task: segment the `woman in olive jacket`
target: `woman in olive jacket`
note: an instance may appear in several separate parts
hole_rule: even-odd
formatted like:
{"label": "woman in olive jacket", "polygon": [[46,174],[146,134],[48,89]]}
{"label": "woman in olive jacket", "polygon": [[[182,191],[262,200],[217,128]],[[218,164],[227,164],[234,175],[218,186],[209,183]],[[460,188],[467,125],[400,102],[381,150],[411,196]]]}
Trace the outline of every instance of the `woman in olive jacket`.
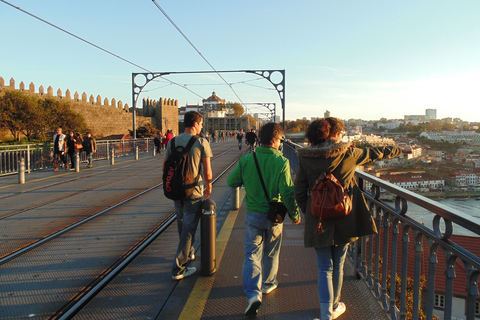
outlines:
{"label": "woman in olive jacket", "polygon": [[[307,129],[306,137],[311,146],[297,151],[299,158],[299,166],[295,183],[295,196],[299,207],[305,215],[305,226],[304,243],[305,247],[315,247],[319,272],[318,285],[322,320],[335,319],[345,312],[346,308],[344,303],[339,301],[343,280],[343,268],[348,245],[362,236],[378,232],[364,197],[357,185],[355,177],[356,166],[377,160],[397,157],[403,150],[397,147],[355,148],[351,144],[342,142],[342,133],[344,126],[341,120],[331,117],[313,121]],[[311,200],[310,193],[317,179],[322,172],[332,172],[344,188],[348,188],[353,204],[352,212],[345,217],[337,220],[322,220],[323,233],[317,235],[316,231],[319,220],[312,215],[311,208]]]}

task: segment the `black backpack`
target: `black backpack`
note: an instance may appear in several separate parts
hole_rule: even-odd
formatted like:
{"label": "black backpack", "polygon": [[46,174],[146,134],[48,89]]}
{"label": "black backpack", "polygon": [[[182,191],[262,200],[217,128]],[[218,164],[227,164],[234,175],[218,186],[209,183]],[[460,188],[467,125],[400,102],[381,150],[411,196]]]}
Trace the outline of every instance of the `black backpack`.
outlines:
{"label": "black backpack", "polygon": [[189,156],[189,152],[194,143],[200,138],[197,136],[192,136],[185,147],[179,146],[175,147],[175,138],[172,139],[170,143],[170,149],[171,153],[165,162],[163,176],[163,187],[165,196],[172,200],[182,200],[191,196],[200,176],[200,171],[195,178],[192,170],[191,159]]}

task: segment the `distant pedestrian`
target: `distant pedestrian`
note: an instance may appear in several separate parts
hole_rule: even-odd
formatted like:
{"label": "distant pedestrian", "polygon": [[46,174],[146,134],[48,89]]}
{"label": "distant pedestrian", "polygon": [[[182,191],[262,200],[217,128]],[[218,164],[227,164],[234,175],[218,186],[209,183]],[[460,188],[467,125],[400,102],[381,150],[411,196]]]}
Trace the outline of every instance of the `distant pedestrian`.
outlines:
{"label": "distant pedestrian", "polygon": [[[325,119],[315,120],[309,126],[306,132],[306,137],[310,143],[310,147],[298,149],[299,163],[295,184],[295,194],[298,205],[305,216],[305,226],[304,241],[305,247],[313,247],[316,253],[318,270],[318,286],[320,305],[321,320],[335,319],[345,312],[346,306],[340,299],[343,281],[343,273],[345,259],[349,243],[357,240],[361,236],[377,233],[376,225],[370,213],[364,197],[357,184],[355,177],[355,169],[359,165],[377,160],[393,158],[399,155],[403,150],[397,147],[356,148],[347,142],[342,142],[343,121],[331,117]],[[353,210],[345,217],[335,220],[322,220],[319,229],[319,220],[311,212],[311,191],[320,174],[332,172],[343,187],[348,189],[353,203]],[[353,314],[350,318],[354,318]]]}
{"label": "distant pedestrian", "polygon": [[66,156],[67,145],[66,140],[66,135],[62,133],[62,127],[61,129],[60,127],[56,129],[56,133],[53,137],[54,149],[54,167],[53,171],[58,171],[59,163],[59,161],[62,161],[65,168],[66,169],[68,169],[68,166]]}
{"label": "distant pedestrian", "polygon": [[83,141],[83,151],[85,151],[87,160],[87,168],[92,168],[93,156],[93,155],[97,150],[96,141],[91,132],[87,132],[86,136]]}
{"label": "distant pedestrian", "polygon": [[238,133],[237,132],[236,138],[238,142],[238,147],[240,151],[242,149],[242,145],[244,137],[244,132],[242,128]]}
{"label": "distant pedestrian", "polygon": [[164,138],[161,131],[159,131],[154,139],[154,143],[156,150],[156,152],[160,154],[162,149],[163,141]]}
{"label": "distant pedestrian", "polygon": [[256,151],[255,150],[255,148],[257,140],[257,136],[254,129],[251,129],[250,131],[245,134],[245,137],[246,143],[249,147],[250,152]]}
{"label": "distant pedestrian", "polygon": [[[278,149],[282,142],[284,133],[282,128],[279,124],[271,122],[264,125],[260,131],[260,138],[262,146],[257,148],[256,153],[250,153],[240,158],[239,162],[227,179],[229,187],[239,187],[243,185],[247,194],[246,198],[245,237],[244,243],[243,284],[248,301],[247,307],[245,311],[245,316],[255,316],[262,302],[262,294],[268,294],[277,288],[278,284],[277,276],[279,264],[279,257],[282,239],[283,222],[273,222],[266,217],[269,210],[269,201],[264,192],[268,192],[268,198],[272,201],[282,201],[286,207],[293,224],[300,224],[301,218],[294,197],[294,186],[291,178],[289,162]],[[260,173],[263,179],[266,191],[261,184]],[[258,170],[254,156],[258,162]]]}

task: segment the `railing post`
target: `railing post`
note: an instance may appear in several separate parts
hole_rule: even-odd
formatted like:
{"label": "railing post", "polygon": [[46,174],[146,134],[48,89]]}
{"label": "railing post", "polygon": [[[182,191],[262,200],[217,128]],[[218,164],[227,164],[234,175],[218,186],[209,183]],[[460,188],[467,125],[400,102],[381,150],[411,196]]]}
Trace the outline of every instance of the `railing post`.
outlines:
{"label": "railing post", "polygon": [[31,164],[30,149],[30,145],[27,145],[27,154],[26,171],[29,175],[30,173]]}
{"label": "railing post", "polygon": [[25,159],[22,157],[19,162],[19,184],[24,184],[25,182]]}

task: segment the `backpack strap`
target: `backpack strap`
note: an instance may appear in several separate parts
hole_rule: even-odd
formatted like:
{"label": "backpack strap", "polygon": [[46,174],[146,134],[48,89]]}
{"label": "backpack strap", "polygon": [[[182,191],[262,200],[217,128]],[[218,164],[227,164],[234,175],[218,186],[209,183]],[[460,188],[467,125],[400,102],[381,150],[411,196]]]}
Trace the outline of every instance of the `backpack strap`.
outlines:
{"label": "backpack strap", "polygon": [[[183,147],[182,146],[183,150],[182,152],[179,153],[183,154],[188,153],[191,148],[196,141],[200,139],[199,138],[197,135],[193,135],[195,136],[192,136],[185,147]],[[175,144],[175,138],[177,137],[175,137],[171,139],[171,142],[170,149],[172,153],[177,153],[176,147]]]}
{"label": "backpack strap", "polygon": [[254,153],[253,151],[253,156],[256,166],[257,170],[261,183],[262,186],[265,194],[265,196],[268,202],[270,203],[270,199],[268,195],[268,194],[260,169],[256,155],[255,151]]}

